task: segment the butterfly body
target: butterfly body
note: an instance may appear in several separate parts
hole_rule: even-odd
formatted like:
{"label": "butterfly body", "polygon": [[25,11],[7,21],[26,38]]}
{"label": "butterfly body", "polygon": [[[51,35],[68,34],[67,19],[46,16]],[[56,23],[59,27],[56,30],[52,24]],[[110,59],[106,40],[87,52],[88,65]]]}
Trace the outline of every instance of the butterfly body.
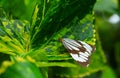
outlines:
{"label": "butterfly body", "polygon": [[82,41],[69,39],[68,38],[64,38],[62,39],[61,40],[61,41],[72,57],[72,58],[80,64],[85,67],[88,67],[89,65],[90,57],[92,53],[93,51],[94,53],[95,47]]}

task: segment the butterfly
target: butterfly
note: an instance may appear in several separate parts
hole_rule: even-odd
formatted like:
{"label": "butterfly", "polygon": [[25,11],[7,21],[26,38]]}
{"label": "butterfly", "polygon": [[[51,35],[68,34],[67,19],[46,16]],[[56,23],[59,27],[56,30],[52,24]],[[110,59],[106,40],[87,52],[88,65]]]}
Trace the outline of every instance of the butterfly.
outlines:
{"label": "butterfly", "polygon": [[70,54],[74,60],[78,62],[81,66],[88,67],[89,66],[90,58],[91,54],[95,51],[95,46],[91,45],[79,40],[74,40],[66,38],[63,38],[59,41],[61,41]]}

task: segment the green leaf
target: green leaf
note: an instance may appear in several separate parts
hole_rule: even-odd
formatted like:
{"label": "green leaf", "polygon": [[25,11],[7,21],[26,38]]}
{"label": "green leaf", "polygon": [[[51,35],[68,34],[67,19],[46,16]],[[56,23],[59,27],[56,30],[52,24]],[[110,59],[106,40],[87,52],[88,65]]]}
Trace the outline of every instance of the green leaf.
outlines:
{"label": "green leaf", "polygon": [[[41,16],[37,15],[42,19],[36,21],[36,25],[40,27],[34,27],[39,30],[35,31],[37,32],[32,32],[35,33],[32,37],[33,42],[32,43],[35,48],[39,49],[39,53],[42,54],[42,52],[46,52],[49,65],[46,61],[46,64],[44,65],[51,66],[60,66],[60,70],[59,67],[52,69],[55,73],[56,74],[60,76],[66,76],[75,77],[76,75],[79,77],[83,77],[94,72],[96,72],[103,69],[102,67],[105,65],[106,61],[106,59],[103,52],[100,44],[99,41],[96,44],[96,48],[97,48],[96,52],[92,54],[90,65],[88,68],[84,68],[78,65],[77,63],[73,62],[74,61],[67,53],[67,52],[63,47],[59,41],[59,38],[65,37],[77,40],[81,40],[93,45],[95,44],[95,35],[94,31],[93,20],[94,20],[91,12],[85,12],[84,14],[77,10],[81,8],[74,5],[73,10],[68,9],[73,5],[79,3],[79,1],[75,1],[73,4],[69,5],[72,2],[66,2],[69,4],[64,4],[64,9],[62,5],[63,4],[61,0],[60,4],[53,8],[52,6],[46,10],[44,10],[45,12]],[[68,64],[64,61],[67,61],[71,63],[74,63],[78,66],[73,68],[70,64],[70,66],[69,68],[65,68],[67,66],[63,65],[64,63]],[[61,63],[55,62],[58,61],[63,61],[63,64]],[[46,4],[42,5],[44,6],[42,10],[45,9]],[[81,15],[80,15],[74,12],[78,11],[78,13],[81,13]],[[63,9],[64,13],[64,14],[62,13],[61,8]],[[42,66],[42,62],[41,65],[39,62],[39,66]],[[71,17],[72,14],[75,17]],[[74,69],[76,69],[76,72],[74,72]],[[67,58],[66,55],[68,55],[69,56]],[[54,63],[49,63],[52,61]],[[36,57],[32,56],[35,58],[38,58]],[[70,58],[72,59],[68,59],[68,58]],[[40,9],[39,11],[41,12]],[[35,43],[40,43],[38,44]],[[62,55],[61,57],[59,56]],[[42,58],[45,56],[41,57]],[[63,68],[61,68],[62,66]],[[57,5],[57,2],[56,3]],[[82,11],[82,8],[81,9]],[[51,9],[53,10],[50,10]],[[80,16],[82,17],[79,17]],[[38,56],[39,58],[39,55]],[[64,71],[66,72],[63,72]]]}
{"label": "green leaf", "polygon": [[1,78],[43,78],[42,74],[41,73],[37,67],[36,68],[35,64],[28,62],[17,62],[11,66],[8,67],[4,73],[0,75]]}
{"label": "green leaf", "polygon": [[102,73],[102,77],[100,78],[117,78],[115,73],[110,67],[106,67],[103,71]]}
{"label": "green leaf", "polygon": [[71,56],[70,58],[68,54],[64,54],[62,55],[47,55],[47,57],[49,61],[58,60],[67,60],[71,59]]}
{"label": "green leaf", "polygon": [[51,67],[55,66],[64,67],[78,67],[76,65],[68,62],[37,62],[38,66],[41,67]]}
{"label": "green leaf", "polygon": [[48,54],[50,55],[54,55],[54,56],[59,54],[63,54],[65,53],[65,49],[64,51],[63,46],[60,45],[62,45],[58,39],[63,37],[70,38],[77,40],[80,40],[88,42],[89,44],[93,44],[93,45],[95,44],[95,40],[94,35],[95,35],[94,30],[92,23],[93,18],[92,20],[91,17],[92,19],[92,15],[89,14],[87,15],[86,16],[83,20],[78,21],[78,18],[77,21],[75,17],[75,20],[74,20],[68,25],[59,31],[60,32],[55,33],[51,39],[51,41],[47,44],[49,45],[46,45],[44,50],[47,51]]}
{"label": "green leaf", "polygon": [[115,56],[118,67],[117,71],[120,72],[120,58],[119,60],[120,56],[120,47],[119,49],[120,45],[120,42],[119,42],[115,44],[115,51],[116,53],[115,54],[116,58]]}
{"label": "green leaf", "polygon": [[[53,72],[54,70],[54,74],[53,78],[56,75],[60,76],[75,77],[83,77],[95,72],[102,70],[105,65],[106,61],[106,59],[102,49],[101,46],[99,39],[97,38],[98,41],[96,43],[95,32],[95,28],[93,24],[94,18],[92,14],[92,10],[95,2],[95,0],[92,1],[88,0],[84,1],[80,0],[51,0],[40,0],[40,2],[34,7],[31,9],[35,8],[33,13],[32,20],[30,23],[25,21],[15,20],[1,20],[0,33],[0,46],[1,52],[9,54],[13,55],[11,56],[13,57],[20,56],[24,58],[28,56],[28,55],[35,59],[35,62],[42,71],[41,72],[43,76],[47,77],[48,73],[48,66]],[[92,45],[96,46],[96,52],[93,53],[91,57],[90,65],[87,69],[82,67],[71,58],[69,54],[63,46],[59,40],[59,38],[69,38],[77,40],[81,40],[86,42]],[[20,69],[24,69],[23,65]],[[21,63],[17,65],[17,66],[21,65]],[[14,69],[16,65],[12,67]],[[7,73],[7,72],[8,71],[4,72]],[[76,68],[76,73],[75,71]]]}
{"label": "green leaf", "polygon": [[14,0],[12,2],[12,4],[10,0],[1,0],[0,3],[0,7],[4,9],[4,11],[6,14],[6,16],[10,18],[9,16],[12,16],[15,20],[17,18],[18,20],[18,18],[23,20],[27,20],[31,21],[31,19],[35,6],[37,1],[35,0],[16,0],[18,1]]}
{"label": "green leaf", "polygon": [[[86,4],[84,1],[80,0],[74,0],[76,1],[71,0],[65,1],[67,0],[57,0],[51,1],[49,0],[48,2],[45,0],[43,1],[41,0],[41,5],[40,3],[39,8],[38,17],[36,21],[35,26],[33,26],[34,29],[33,28],[32,35],[32,46],[35,48],[40,48],[42,45],[42,47],[46,46],[48,42],[49,42],[56,32],[58,32],[64,28],[65,27],[69,25],[71,24],[69,23],[73,23],[74,25],[76,24],[72,22],[74,21],[72,20],[80,21],[80,19],[84,18],[85,17],[87,13],[91,12],[92,9],[93,8],[88,6],[92,6],[94,4],[95,0],[93,1],[86,0],[86,2],[90,2]],[[84,9],[82,8],[85,7]],[[36,31],[33,30],[35,30],[36,28]],[[38,43],[40,44],[37,44]]]}
{"label": "green leaf", "polygon": [[[104,12],[102,11],[110,13],[115,13],[116,11],[114,10],[118,8],[118,5],[117,0],[98,0],[95,5],[94,8],[95,12],[96,11]],[[107,3],[107,4],[106,5],[106,3]],[[102,6],[101,7],[101,5],[102,5]]]}
{"label": "green leaf", "polygon": [[10,20],[1,20],[2,24],[2,26],[0,26],[0,46],[1,52],[13,55],[17,55],[16,54],[18,55],[22,53],[28,52],[29,50],[30,42],[30,38],[29,23],[26,21],[12,20],[8,21]]}

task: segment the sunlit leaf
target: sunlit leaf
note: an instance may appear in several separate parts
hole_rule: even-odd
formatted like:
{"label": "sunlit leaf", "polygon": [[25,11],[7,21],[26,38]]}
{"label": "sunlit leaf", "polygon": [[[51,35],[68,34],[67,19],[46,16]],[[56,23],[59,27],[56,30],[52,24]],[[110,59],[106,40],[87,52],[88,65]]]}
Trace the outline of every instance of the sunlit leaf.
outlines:
{"label": "sunlit leaf", "polygon": [[41,73],[38,69],[33,63],[27,62],[18,62],[8,67],[4,73],[0,75],[1,78],[43,78]]}

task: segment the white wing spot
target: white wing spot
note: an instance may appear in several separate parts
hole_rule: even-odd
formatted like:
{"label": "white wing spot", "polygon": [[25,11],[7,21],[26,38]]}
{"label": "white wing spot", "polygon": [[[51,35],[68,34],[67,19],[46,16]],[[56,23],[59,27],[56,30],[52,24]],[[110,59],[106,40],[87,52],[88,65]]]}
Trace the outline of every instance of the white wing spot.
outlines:
{"label": "white wing spot", "polygon": [[78,54],[74,54],[70,53],[70,54],[74,60],[82,62],[86,62],[86,60],[82,59],[84,58],[78,57]]}
{"label": "white wing spot", "polygon": [[85,53],[79,52],[79,54],[84,56],[87,57],[89,56]]}
{"label": "white wing spot", "polygon": [[80,56],[80,57],[86,60],[88,60],[85,56],[81,55]]}
{"label": "white wing spot", "polygon": [[67,49],[73,50],[72,49],[72,48],[68,46],[64,41],[63,44]]}
{"label": "white wing spot", "polygon": [[82,41],[80,41],[89,53],[91,53],[92,49],[92,47],[86,43]]}
{"label": "white wing spot", "polygon": [[77,47],[83,47],[81,45],[74,40],[66,38],[64,39],[63,40],[68,43]]}
{"label": "white wing spot", "polygon": [[74,50],[80,51],[79,50],[78,48],[71,45],[68,45]]}
{"label": "white wing spot", "polygon": [[84,53],[88,56],[89,56],[91,55],[87,52]]}
{"label": "white wing spot", "polygon": [[80,57],[79,56],[79,60],[78,61],[82,62],[86,62],[86,60]]}
{"label": "white wing spot", "polygon": [[87,64],[87,68],[89,65],[90,64]]}
{"label": "white wing spot", "polygon": [[72,45],[67,43],[68,42],[64,42],[65,46],[69,47],[70,49],[79,51],[80,50],[76,47]]}

